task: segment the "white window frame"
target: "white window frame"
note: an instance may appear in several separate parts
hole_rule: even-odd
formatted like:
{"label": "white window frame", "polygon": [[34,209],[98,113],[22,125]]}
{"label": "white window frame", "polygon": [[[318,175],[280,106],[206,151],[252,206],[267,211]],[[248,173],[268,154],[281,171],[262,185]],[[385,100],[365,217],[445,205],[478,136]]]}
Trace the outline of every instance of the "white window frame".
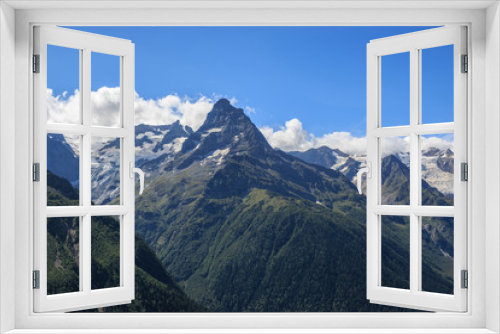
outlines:
{"label": "white window frame", "polygon": [[[405,1],[391,2],[333,1],[328,3],[319,1],[296,1],[242,2],[227,4],[215,1],[207,2],[141,2],[121,2],[122,6],[142,7],[143,10],[117,8],[121,5],[111,1],[46,2],[42,1],[4,1],[0,6],[0,68],[2,72],[0,79],[0,216],[1,220],[0,231],[0,316],[2,332],[15,328],[15,333],[36,333],[38,329],[50,329],[66,333],[74,332],[78,329],[87,329],[92,333],[126,329],[128,333],[143,332],[147,328],[164,330],[158,332],[174,332],[178,329],[190,329],[194,332],[258,332],[325,332],[374,333],[379,332],[416,333],[415,329],[422,333],[485,333],[500,332],[500,246],[500,212],[499,137],[500,81],[500,14],[497,1],[437,1],[427,2]],[[471,74],[468,79],[469,131],[471,137],[468,143],[470,155],[469,208],[468,212],[470,243],[468,247],[469,288],[468,293],[469,308],[467,313],[403,314],[309,314],[301,313],[283,314],[34,314],[31,285],[32,261],[28,261],[32,243],[32,184],[30,180],[32,148],[32,85],[30,60],[32,40],[32,27],[36,24],[81,25],[415,25],[466,24],[469,29],[469,50]],[[15,145],[9,135],[15,135]],[[13,188],[16,196],[11,199]],[[15,12],[10,6],[19,8]],[[15,89],[11,86],[15,78]],[[102,10],[107,6],[114,9]]]}

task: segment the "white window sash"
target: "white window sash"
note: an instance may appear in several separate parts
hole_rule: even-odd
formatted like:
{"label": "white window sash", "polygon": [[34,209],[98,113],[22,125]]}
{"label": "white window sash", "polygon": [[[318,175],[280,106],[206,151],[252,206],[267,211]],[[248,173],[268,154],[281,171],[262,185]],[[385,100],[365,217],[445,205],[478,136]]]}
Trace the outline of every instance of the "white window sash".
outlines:
{"label": "white window sash", "polygon": [[[134,224],[135,206],[134,180],[129,175],[129,168],[134,165],[135,157],[134,97],[134,45],[130,41],[61,28],[38,26],[34,28],[34,54],[40,55],[40,72],[33,74],[34,86],[34,162],[40,163],[40,181],[34,183],[34,261],[33,270],[39,270],[40,276],[39,289],[34,289],[34,312],[62,312],[127,303],[134,299],[135,289],[135,252],[134,248],[135,228]],[[47,124],[47,45],[53,45],[80,50],[80,125],[57,124]],[[79,258],[80,291],[76,292],[51,295],[47,295],[47,217],[80,217]],[[47,207],[47,133],[80,135],[80,206]],[[96,52],[120,56],[121,118],[119,128],[108,128],[92,126],[90,109],[91,85],[91,52]],[[91,216],[120,215],[120,286],[112,288],[91,290]],[[121,139],[120,174],[120,205],[97,206],[91,205],[91,136],[117,137]]]}
{"label": "white window sash", "polygon": [[[453,26],[434,29],[375,40],[370,42],[367,47],[367,161],[371,163],[371,177],[367,181],[367,298],[374,303],[418,309],[463,312],[467,311],[467,289],[461,289],[461,270],[467,270],[467,183],[460,180],[460,164],[467,161],[467,75],[461,72],[461,54],[467,54],[466,35],[466,27]],[[420,112],[421,99],[420,50],[447,45],[454,45],[454,123],[420,124],[421,117]],[[422,262],[421,255],[421,226],[420,218],[425,216],[436,217],[454,217],[454,295],[448,295],[421,291]],[[421,151],[418,136],[425,134],[436,134],[454,132],[454,207],[436,207],[419,205],[421,198]],[[410,52],[410,126],[381,128],[380,93],[381,81],[381,56]],[[381,215],[407,215],[410,219],[410,290],[405,290],[381,286]],[[380,139],[387,136],[410,136],[410,205],[381,205]]]}

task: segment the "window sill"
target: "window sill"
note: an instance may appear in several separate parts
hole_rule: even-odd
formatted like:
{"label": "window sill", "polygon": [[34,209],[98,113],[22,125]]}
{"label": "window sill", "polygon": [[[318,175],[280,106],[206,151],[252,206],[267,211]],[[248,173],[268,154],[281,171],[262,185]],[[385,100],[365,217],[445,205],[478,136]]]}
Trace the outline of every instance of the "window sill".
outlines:
{"label": "window sill", "polygon": [[205,330],[199,329],[157,329],[141,330],[135,329],[125,330],[121,329],[111,330],[91,330],[75,329],[71,330],[65,329],[56,329],[52,330],[48,329],[41,330],[29,329],[13,330],[4,333],[7,334],[85,334],[175,334],[239,334],[280,334],[285,333],[296,334],[300,334],[304,333],[309,334],[374,334],[382,333],[387,334],[452,334],[479,334],[496,333],[486,329],[209,329]]}

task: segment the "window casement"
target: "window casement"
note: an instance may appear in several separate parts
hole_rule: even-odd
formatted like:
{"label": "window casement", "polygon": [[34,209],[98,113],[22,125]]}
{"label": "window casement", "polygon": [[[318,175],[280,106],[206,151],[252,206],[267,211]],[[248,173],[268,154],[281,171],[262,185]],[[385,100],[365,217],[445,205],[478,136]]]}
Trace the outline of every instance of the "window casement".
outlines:
{"label": "window casement", "polygon": [[[461,278],[467,273],[467,184],[461,176],[463,165],[467,163],[466,113],[467,103],[467,77],[464,59],[467,55],[466,42],[466,27],[456,26],[433,29],[371,41],[367,47],[367,161],[368,165],[367,192],[367,298],[374,303],[428,310],[453,311],[463,312],[467,310],[467,292]],[[430,190],[424,187],[422,161],[424,157],[422,145],[426,135],[454,135],[453,200],[439,202],[430,198]],[[449,61],[453,67],[453,114],[447,122],[437,123],[425,121],[424,117],[430,120],[429,109],[423,103],[425,87],[429,82],[424,80],[425,60],[432,59],[432,51],[438,48],[451,48]],[[453,264],[452,289],[447,293],[426,289],[426,278],[423,269],[427,257],[433,255],[422,241],[425,234],[435,232],[436,228],[447,229],[453,240],[452,254],[446,254]],[[399,112],[408,114],[409,123],[398,126],[384,126],[385,99],[395,98],[383,89],[384,76],[394,75],[406,78],[406,72],[390,73],[391,66],[384,67],[394,55],[405,56],[408,61],[405,70],[409,72],[409,105],[401,105]],[[381,165],[385,154],[384,141],[389,141],[398,136],[409,143],[409,186],[399,192],[407,192],[397,200],[389,201],[390,192],[395,190],[384,186],[384,178]],[[409,260],[409,285],[393,282],[384,282],[384,242],[394,242],[402,244],[408,250]],[[399,229],[400,234],[389,232],[391,224]],[[400,219],[400,223],[386,222],[392,218]],[[400,183],[400,179],[390,181]]]}
{"label": "window casement", "polygon": [[[34,131],[34,239],[34,312],[71,311],[127,303],[134,299],[134,240],[135,232],[134,221],[135,207],[134,166],[135,156],[134,145],[135,139],[134,114],[134,45],[130,41],[60,28],[37,26],[34,30],[34,49],[33,62],[35,126]],[[79,101],[72,122],[58,122],[48,117],[47,106],[47,82],[50,68],[47,67],[48,50],[53,47],[62,48],[75,52],[79,61],[79,68],[74,69],[79,78]],[[54,135],[72,136],[80,154],[78,170],[79,198],[73,203],[53,203],[47,197],[48,179],[48,154],[47,139]],[[120,84],[121,98],[116,127],[103,126],[92,117],[91,98],[91,80],[92,57],[97,53],[118,56],[120,65]],[[73,287],[65,287],[49,291],[47,259],[48,251],[51,247],[47,230],[49,225],[60,224],[62,220],[71,226],[64,227],[72,230],[75,255],[79,262],[75,269],[76,282]],[[109,168],[115,168],[119,174],[119,184],[114,189],[119,192],[119,202],[106,205],[94,205],[91,177],[92,159],[92,144],[103,137],[117,139],[117,162]],[[116,224],[117,236],[116,245],[119,261],[116,265],[119,277],[115,282],[100,286],[96,286],[93,281],[93,248],[98,240],[92,236],[92,224]],[[72,70],[65,68],[67,74]]]}

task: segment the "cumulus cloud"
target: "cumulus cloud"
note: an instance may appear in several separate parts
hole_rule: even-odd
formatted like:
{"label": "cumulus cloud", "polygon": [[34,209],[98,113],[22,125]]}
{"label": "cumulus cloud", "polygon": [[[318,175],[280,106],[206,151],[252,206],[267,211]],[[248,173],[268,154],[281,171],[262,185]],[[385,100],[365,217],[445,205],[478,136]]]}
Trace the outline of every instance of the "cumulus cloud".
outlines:
{"label": "cumulus cloud", "polygon": [[[366,137],[356,137],[348,132],[332,132],[319,137],[304,130],[301,121],[295,118],[286,122],[279,130],[275,131],[271,127],[265,126],[261,127],[260,130],[271,146],[286,151],[305,151],[309,149],[324,146],[343,151],[350,154],[366,155],[367,141]],[[392,137],[390,138],[384,138],[382,142],[382,151],[384,156],[401,152],[408,152],[410,146],[409,137]],[[442,150],[449,149],[453,150],[453,135],[445,136],[424,136],[421,140],[421,148],[424,150],[434,147]]]}
{"label": "cumulus cloud", "polygon": [[334,132],[317,137],[303,129],[302,122],[295,118],[286,122],[279,130],[275,131],[271,128],[267,126],[260,128],[261,131],[270,144],[273,148],[278,148],[284,151],[305,151],[312,148],[317,148],[323,146],[327,146],[333,149],[337,148],[348,153],[355,154],[364,154],[366,150],[366,137],[356,137],[348,132]]}
{"label": "cumulus cloud", "polygon": [[435,136],[431,137],[427,136],[423,136],[421,140],[421,149],[425,151],[426,150],[432,148],[436,148],[442,150],[444,150],[449,149],[453,151],[454,149],[454,135],[452,134],[447,134],[449,135],[441,136]]}
{"label": "cumulus cloud", "polygon": [[252,107],[248,106],[245,106],[244,109],[247,114],[252,114],[256,113],[256,109]]}
{"label": "cumulus cloud", "polygon": [[382,138],[381,143],[381,151],[382,157],[400,152],[409,152],[410,146],[410,138],[408,137],[388,137],[386,138]]}
{"label": "cumulus cloud", "polygon": [[320,137],[315,139],[315,147],[326,146],[333,148],[337,148],[347,153],[359,155],[366,154],[366,148],[367,144],[366,137],[357,137],[353,136],[350,132],[333,132]]}
{"label": "cumulus cloud", "polygon": [[[421,151],[425,151],[432,148],[436,148],[440,150],[445,150],[449,149],[453,151],[454,147],[454,141],[453,134],[448,135],[444,135],[422,136],[420,142]],[[409,152],[410,148],[410,137],[391,137],[387,138],[382,138],[382,156],[386,156],[391,154],[395,154],[399,152]]]}
{"label": "cumulus cloud", "polygon": [[[142,124],[159,125],[170,124],[178,120],[181,124],[190,126],[195,130],[199,128],[205,120],[208,113],[212,108],[214,101],[207,97],[203,96],[194,100],[187,97],[182,98],[176,95],[170,95],[157,99],[145,99],[135,93],[135,124]],[[92,125],[108,126],[115,127],[119,125],[120,119],[119,115],[120,105],[120,89],[117,87],[103,87],[91,93],[91,113]],[[54,95],[52,89],[47,89],[48,122],[59,123],[74,124],[79,122],[80,99],[78,90],[75,90],[72,95],[65,92],[60,95]]]}
{"label": "cumulus cloud", "polygon": [[284,151],[304,151],[314,147],[313,141],[314,137],[308,133],[303,129],[301,121],[295,118],[286,122],[284,127],[281,127],[279,131],[274,131],[271,127],[265,126],[260,129],[263,134],[271,146],[278,148]]}
{"label": "cumulus cloud", "polygon": [[55,96],[53,94],[53,89],[47,89],[47,118],[48,122],[55,123],[77,124],[80,118],[79,114],[80,106],[80,101],[79,94],[78,90],[75,90],[72,95],[68,96],[68,92],[65,91],[63,94]]}
{"label": "cumulus cloud", "polygon": [[135,124],[146,124],[155,125],[170,124],[178,120],[184,125],[187,125],[196,130],[202,125],[205,120],[207,115],[213,107],[214,101],[208,97],[202,96],[196,100],[192,100],[188,98],[182,98],[176,95],[168,95],[162,98],[154,100],[154,99],[145,100],[136,94],[135,105]]}
{"label": "cumulus cloud", "polygon": [[115,87],[111,88],[107,87],[103,87],[91,93],[91,125],[114,127],[119,127],[120,123],[120,110],[121,96],[119,87]]}

